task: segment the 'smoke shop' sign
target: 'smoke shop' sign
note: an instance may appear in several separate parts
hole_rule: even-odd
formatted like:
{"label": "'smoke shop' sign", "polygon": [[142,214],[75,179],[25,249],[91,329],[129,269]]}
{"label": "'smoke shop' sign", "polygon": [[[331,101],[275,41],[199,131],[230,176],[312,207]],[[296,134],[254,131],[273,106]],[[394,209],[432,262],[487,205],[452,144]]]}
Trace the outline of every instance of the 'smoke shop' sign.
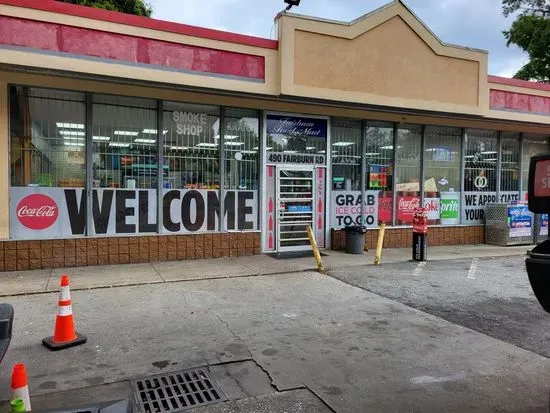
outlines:
{"label": "'smoke shop' sign", "polygon": [[[86,232],[87,217],[85,191],[81,188],[12,187],[10,191],[10,231],[12,239],[40,239],[89,235],[115,235],[157,233],[157,191],[150,189],[135,190],[117,189],[94,189],[92,193],[92,227]],[[162,219],[160,233],[171,234],[220,230],[220,207],[219,192],[214,190],[176,190],[164,189],[162,199]],[[255,191],[226,191],[224,198],[224,230],[257,230],[257,196]]]}

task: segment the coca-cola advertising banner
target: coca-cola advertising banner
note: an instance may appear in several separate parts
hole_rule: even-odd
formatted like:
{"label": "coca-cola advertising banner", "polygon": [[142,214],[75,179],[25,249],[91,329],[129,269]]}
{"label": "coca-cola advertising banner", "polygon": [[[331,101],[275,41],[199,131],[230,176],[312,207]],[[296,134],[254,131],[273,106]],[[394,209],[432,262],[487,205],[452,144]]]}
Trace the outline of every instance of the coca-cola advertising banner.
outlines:
{"label": "coca-cola advertising banner", "polygon": [[[362,225],[361,218],[361,191],[333,191],[331,197],[331,216],[332,228],[339,229],[348,226]],[[379,221],[379,191],[366,191],[366,196],[363,204],[364,226],[370,228],[377,228]]]}
{"label": "coca-cola advertising banner", "polygon": [[415,211],[421,207],[420,196],[402,195],[399,192],[396,200],[397,208],[396,218],[398,225],[412,225]]}
{"label": "coca-cola advertising banner", "polygon": [[[149,189],[136,190],[114,189],[93,189],[92,194],[92,227],[86,232],[87,216],[85,191],[80,188],[12,187],[10,191],[10,230],[12,239],[41,239],[89,235],[115,235],[153,233],[157,233],[157,191]],[[172,190],[164,189],[162,196],[162,233],[188,233],[204,231],[215,231],[220,229],[220,203],[218,191],[198,190]],[[224,196],[224,230],[257,230],[257,191],[225,191]]]}

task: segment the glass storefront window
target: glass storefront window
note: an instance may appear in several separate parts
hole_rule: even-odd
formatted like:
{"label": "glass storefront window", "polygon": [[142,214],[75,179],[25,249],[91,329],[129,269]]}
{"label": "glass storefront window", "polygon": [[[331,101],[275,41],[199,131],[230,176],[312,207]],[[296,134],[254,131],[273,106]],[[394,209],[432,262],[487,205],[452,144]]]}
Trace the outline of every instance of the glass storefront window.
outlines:
{"label": "glass storefront window", "polygon": [[461,129],[457,128],[433,126],[427,126],[425,132],[424,175],[424,207],[427,209],[429,224],[456,225],[460,222],[461,145],[462,139]]}
{"label": "glass storefront window", "polygon": [[390,226],[393,222],[393,188],[394,166],[394,128],[392,123],[372,122],[368,122],[365,135],[367,151],[365,155],[367,160],[367,175],[366,180],[367,190],[373,191],[377,192],[376,202],[377,202],[378,223],[384,223]]}
{"label": "glass storefront window", "polygon": [[422,140],[422,125],[399,125],[396,140],[396,179],[395,190],[397,191],[396,210],[396,225],[409,225],[413,223],[414,212],[420,205],[420,192]]}
{"label": "glass storefront window", "polygon": [[11,186],[51,187],[66,187],[81,188],[85,186],[86,162],[85,98],[83,93],[14,86],[10,88],[10,140]]}
{"label": "glass storefront window", "polygon": [[164,106],[163,124],[166,131],[164,149],[164,155],[168,162],[168,173],[165,179],[164,188],[192,189],[219,189],[220,181],[219,149],[220,125],[219,108],[215,106],[206,106],[167,102]]}
{"label": "glass storefront window", "polygon": [[156,110],[156,102],[143,99],[98,95],[93,97],[92,114],[93,123],[92,132],[93,150],[92,154],[93,166],[93,186],[96,188],[157,189],[158,148]]}
{"label": "glass storefront window", "polygon": [[225,174],[223,195],[224,202],[234,205],[238,216],[227,214],[224,220],[224,230],[245,229],[258,229],[258,218],[257,214],[259,202],[259,149],[260,143],[259,112],[255,110],[227,108],[224,114],[224,141]]}
{"label": "glass storefront window", "polygon": [[225,113],[225,169],[225,189],[240,190],[258,190],[259,172],[259,147],[260,143],[259,132],[259,116],[258,111],[252,110],[228,108]]}
{"label": "glass storefront window", "polygon": [[465,193],[463,194],[462,213],[462,224],[483,224],[485,221],[485,208],[488,203],[496,202],[497,173],[498,151],[498,135],[497,131],[467,129],[466,135],[464,183]]}
{"label": "glass storefront window", "polygon": [[338,119],[332,121],[331,135],[332,143],[332,189],[336,191],[360,191],[361,177],[361,147],[362,125],[361,121]]}
{"label": "glass storefront window", "polygon": [[519,201],[520,181],[520,134],[511,132],[502,132],[502,141],[501,166],[500,197],[500,202],[508,203],[512,201]]}

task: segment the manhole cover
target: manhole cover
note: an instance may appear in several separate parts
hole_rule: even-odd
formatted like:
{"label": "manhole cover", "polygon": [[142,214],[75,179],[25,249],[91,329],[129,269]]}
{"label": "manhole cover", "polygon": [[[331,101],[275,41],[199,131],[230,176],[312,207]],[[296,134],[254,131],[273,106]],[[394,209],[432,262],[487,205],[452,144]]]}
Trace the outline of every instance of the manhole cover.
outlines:
{"label": "manhole cover", "polygon": [[200,368],[198,369],[188,370],[166,374],[158,375],[132,381],[132,384],[138,409],[142,413],[151,413],[178,412],[200,406],[216,403],[227,400],[225,396],[221,391],[206,369]]}

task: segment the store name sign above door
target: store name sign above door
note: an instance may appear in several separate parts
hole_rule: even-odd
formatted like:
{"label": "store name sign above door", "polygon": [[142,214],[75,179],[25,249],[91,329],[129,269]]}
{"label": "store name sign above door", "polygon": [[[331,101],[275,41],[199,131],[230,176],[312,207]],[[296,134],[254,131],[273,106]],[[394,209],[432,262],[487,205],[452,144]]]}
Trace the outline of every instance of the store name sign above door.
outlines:
{"label": "store name sign above door", "polygon": [[271,164],[295,164],[318,165],[325,165],[325,156],[321,155],[305,154],[291,153],[267,152],[267,162]]}
{"label": "store name sign above door", "polygon": [[[10,191],[10,230],[12,239],[42,239],[56,237],[83,236],[86,232],[86,198],[84,189],[58,188],[12,187]],[[87,232],[91,235],[115,235],[157,233],[157,191],[150,189],[135,190],[113,189],[94,189],[92,193],[92,228]],[[162,195],[162,219],[161,232],[167,234],[188,233],[219,230],[221,209],[218,191],[198,190],[174,190],[164,189]],[[257,213],[258,207],[256,191],[226,191],[224,198],[224,228],[231,230],[257,230]]]}
{"label": "store name sign above door", "polygon": [[326,139],[328,127],[326,119],[322,119],[276,115],[267,115],[267,134],[278,135],[286,135],[289,137],[302,137],[321,138]]}

